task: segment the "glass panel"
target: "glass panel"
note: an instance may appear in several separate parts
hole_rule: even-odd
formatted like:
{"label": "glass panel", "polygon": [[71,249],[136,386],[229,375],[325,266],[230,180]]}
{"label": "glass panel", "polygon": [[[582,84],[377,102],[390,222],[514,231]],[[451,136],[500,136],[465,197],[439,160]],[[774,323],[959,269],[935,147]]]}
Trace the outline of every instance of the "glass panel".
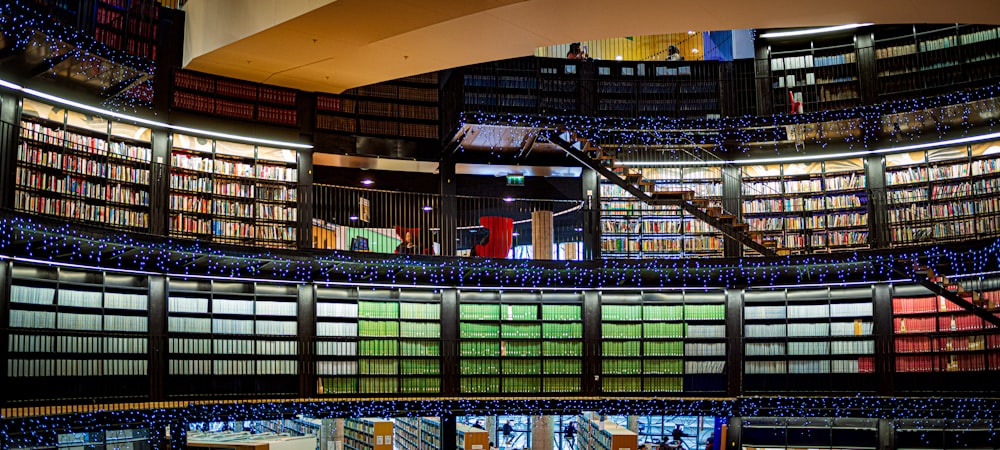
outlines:
{"label": "glass panel", "polygon": [[255,157],[255,150],[253,145],[247,144],[223,141],[217,141],[216,146],[216,154],[237,156],[252,159]]}
{"label": "glass panel", "polygon": [[914,151],[916,152],[900,153],[886,155],[886,167],[892,167],[903,166],[921,164],[925,162],[925,155],[923,151]]}
{"label": "glass panel", "polygon": [[108,132],[108,121],[101,117],[74,111],[68,111],[67,122],[69,126],[81,129],[92,131],[99,134],[106,135]]}
{"label": "glass panel", "polygon": [[275,161],[294,163],[296,162],[296,152],[287,149],[283,149],[259,146],[257,149],[257,158],[262,160]]}
{"label": "glass panel", "polygon": [[126,123],[116,122],[111,122],[111,135],[124,138],[146,142],[151,142],[151,130],[148,128]]}
{"label": "glass panel", "polygon": [[173,134],[173,147],[203,152],[211,153],[212,151],[213,140],[202,137],[197,137],[179,134]]}
{"label": "glass panel", "polygon": [[957,147],[949,147],[933,149],[927,151],[928,159],[931,162],[964,159],[968,157],[968,148],[965,146],[961,146]]}
{"label": "glass panel", "polygon": [[61,123],[64,121],[64,110],[58,107],[28,99],[24,99],[22,105],[22,114],[29,116],[55,121]]}
{"label": "glass panel", "polygon": [[829,173],[853,171],[860,171],[864,169],[864,163],[862,158],[853,158],[849,159],[826,161],[826,172]]}

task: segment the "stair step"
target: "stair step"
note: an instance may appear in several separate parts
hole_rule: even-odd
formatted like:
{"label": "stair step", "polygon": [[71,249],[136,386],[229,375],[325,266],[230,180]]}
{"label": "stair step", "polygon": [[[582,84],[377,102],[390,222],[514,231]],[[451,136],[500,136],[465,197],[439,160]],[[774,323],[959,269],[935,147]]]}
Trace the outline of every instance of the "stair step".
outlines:
{"label": "stair step", "polygon": [[735,223],[731,225],[733,226],[732,227],[737,230],[743,229],[744,230],[748,229],[748,224],[744,223]]}
{"label": "stair step", "polygon": [[694,194],[693,191],[656,191],[651,194],[651,197],[655,200],[675,200],[690,201],[693,197]]}
{"label": "stair step", "polygon": [[727,214],[723,214],[718,217],[719,222],[733,224],[735,223],[735,216]]}
{"label": "stair step", "polygon": [[694,198],[690,200],[690,204],[691,203],[696,206],[702,208],[706,208],[710,204],[710,200],[703,198]]}
{"label": "stair step", "polygon": [[721,207],[709,207],[705,209],[705,211],[710,217],[715,217],[717,218],[722,215],[722,211],[723,212]]}

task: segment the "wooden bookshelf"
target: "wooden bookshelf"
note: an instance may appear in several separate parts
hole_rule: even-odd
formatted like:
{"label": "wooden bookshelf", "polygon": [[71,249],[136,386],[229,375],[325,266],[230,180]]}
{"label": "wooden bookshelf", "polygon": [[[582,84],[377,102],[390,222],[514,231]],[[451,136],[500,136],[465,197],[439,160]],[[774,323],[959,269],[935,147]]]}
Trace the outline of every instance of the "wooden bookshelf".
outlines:
{"label": "wooden bookshelf", "polygon": [[22,108],[17,155],[14,207],[20,211],[132,231],[149,231],[151,134],[148,129],[58,108],[25,98]]}
{"label": "wooden bookshelf", "polygon": [[[4,326],[10,329],[7,370],[11,401],[37,399],[37,395],[27,399],[20,396],[43,392],[51,398],[97,398],[144,399],[148,397],[148,276],[132,275],[5,262],[11,273],[9,322]],[[68,382],[72,379],[88,381]]]}
{"label": "wooden bookshelf", "polygon": [[215,242],[263,247],[295,248],[298,222],[298,180],[297,153],[291,150],[220,141],[175,134],[171,154],[169,230],[172,236]]}
{"label": "wooden bookshelf", "polygon": [[770,54],[770,65],[774,112],[786,114],[791,113],[790,93],[794,96],[796,101],[802,103],[804,112],[851,108],[861,104],[860,93],[860,79],[857,60],[857,55],[853,42],[841,42],[834,40],[829,42],[819,42],[797,43],[794,48],[778,48]]}
{"label": "wooden bookshelf", "polygon": [[796,390],[829,392],[838,390],[861,391],[874,390],[874,351],[875,347],[872,288],[850,288],[750,290],[744,293],[743,351],[744,389],[748,391],[781,391]]}
{"label": "wooden bookshelf", "polygon": [[596,415],[589,413],[579,417],[579,431],[577,437],[578,447],[582,449],[601,450],[638,450],[638,434],[619,425],[610,420],[601,421]]}
{"label": "wooden bookshelf", "polygon": [[602,391],[607,394],[634,395],[655,393],[704,392],[725,391],[725,314],[724,297],[721,292],[686,292],[637,293],[602,293],[601,316]]}
{"label": "wooden bookshelf", "polygon": [[108,47],[151,61],[155,61],[157,52],[159,13],[159,3],[154,0],[97,0],[94,6],[94,40]]}
{"label": "wooden bookshelf", "polygon": [[[396,436],[396,446],[402,450],[441,450],[440,441],[440,420],[435,417],[403,417],[394,419]],[[462,450],[490,450],[490,441],[486,430],[476,428],[463,424],[456,424],[456,448]]]}
{"label": "wooden bookshelf", "polygon": [[393,450],[394,434],[394,425],[393,421],[388,419],[368,418],[349,418],[344,420],[344,450]]}
{"label": "wooden bookshelf", "polygon": [[432,394],[441,392],[440,296],[432,292],[420,291],[406,292],[391,290],[362,291],[361,290],[317,286],[317,389],[319,394]]}
{"label": "wooden bookshelf", "polygon": [[583,343],[581,294],[492,292],[486,293],[462,292],[459,301],[459,391],[464,394],[528,394],[581,392]]}
{"label": "wooden bookshelf", "polygon": [[[704,222],[685,213],[677,206],[650,206],[640,201],[620,187],[603,179],[600,186],[601,202],[601,235],[602,255],[609,257],[628,257],[649,258],[695,256],[704,257],[721,256],[723,251],[723,235]],[[655,182],[653,191],[693,191],[696,197],[710,200],[709,206],[720,207],[722,195],[722,177],[720,168],[710,167],[646,167],[639,169],[643,179]]]}
{"label": "wooden bookshelf", "polygon": [[259,391],[269,391],[278,395],[298,393],[298,358],[297,285],[290,284],[189,279],[170,277],[167,281],[168,374],[176,391],[166,393],[174,397],[205,394],[196,390],[209,388],[219,395],[234,394],[252,385]]}
{"label": "wooden bookshelf", "polygon": [[178,69],[173,72],[172,108],[246,121],[253,121],[276,125],[293,127],[298,125],[297,91],[290,89],[211,75],[187,70]]}
{"label": "wooden bookshelf", "polygon": [[424,139],[438,139],[440,132],[440,90],[436,73],[432,73],[351,89],[340,95],[326,94],[317,94],[316,105],[316,129],[341,133],[354,133],[367,135]]}

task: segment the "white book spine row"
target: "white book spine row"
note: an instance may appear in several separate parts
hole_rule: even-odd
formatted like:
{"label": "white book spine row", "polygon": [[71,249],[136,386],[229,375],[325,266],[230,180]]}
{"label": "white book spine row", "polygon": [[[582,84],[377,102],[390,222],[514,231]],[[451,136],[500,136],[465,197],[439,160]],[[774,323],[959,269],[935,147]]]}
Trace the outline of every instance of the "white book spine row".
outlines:
{"label": "white book spine row", "polygon": [[110,331],[133,332],[148,332],[148,319],[144,316],[122,316],[104,315],[104,331]]}
{"label": "white book spine row", "polygon": [[298,355],[297,341],[259,340],[256,343],[256,354],[261,355],[290,356]]}
{"label": "white book spine row", "polygon": [[867,336],[872,334],[873,330],[873,322],[834,322],[831,324],[830,335],[833,336]]}
{"label": "white book spine row", "polygon": [[785,347],[784,343],[747,343],[745,349],[745,354],[748,356],[778,356],[785,355]]}
{"label": "white book spine row", "polygon": [[59,312],[57,319],[57,325],[58,329],[100,331],[102,328],[102,316],[98,314],[82,314]]}
{"label": "white book spine row", "polygon": [[752,338],[781,337],[786,336],[786,329],[784,324],[753,324],[749,325],[745,325],[745,337]]}
{"label": "white book spine row", "polygon": [[223,314],[254,315],[254,305],[252,300],[240,300],[214,299],[212,302],[212,307],[213,313]]}
{"label": "white book spine row", "polygon": [[168,366],[169,375],[207,375],[211,374],[211,361],[205,360],[170,360]]}
{"label": "white book spine row", "polygon": [[258,360],[256,362],[258,375],[294,375],[298,374],[298,361],[274,360]]}
{"label": "white book spine row", "polygon": [[819,305],[788,305],[788,318],[824,318],[829,317],[829,305],[825,304]]}
{"label": "white book spine row", "polygon": [[698,338],[725,338],[725,325],[689,325],[687,328],[687,337]]}
{"label": "white book spine row", "polygon": [[26,353],[47,352],[51,351],[55,337],[49,336],[21,335],[17,334],[9,334],[8,351],[12,353]]}
{"label": "white book spine row", "polygon": [[830,323],[795,323],[788,325],[788,336],[829,336],[830,332]]}
{"label": "white book spine row", "polygon": [[58,294],[58,301],[59,305],[64,306],[95,308],[102,308],[102,292],[86,291],[60,290]]}
{"label": "white book spine row", "polygon": [[103,375],[108,376],[144,376],[148,374],[148,360],[104,360]]}
{"label": "white book spine row", "polygon": [[213,369],[213,375],[255,375],[255,361],[251,360],[215,360],[212,365]]}
{"label": "white book spine row", "polygon": [[54,329],[56,325],[56,313],[48,311],[34,311],[12,310],[9,313],[10,327],[15,328],[48,329]]}
{"label": "white book spine row", "polygon": [[787,366],[786,361],[745,361],[744,364],[746,374],[780,374],[787,373]]}
{"label": "white book spine row", "polygon": [[685,373],[690,374],[714,374],[723,373],[725,366],[725,361],[685,361]]}
{"label": "white book spine row", "polygon": [[826,360],[792,360],[788,362],[788,372],[794,374],[813,374],[830,373],[830,361]]}
{"label": "white book spine row", "polygon": [[317,375],[356,375],[358,372],[357,361],[316,361],[316,371]]}
{"label": "white book spine row", "polygon": [[145,354],[148,352],[147,347],[147,341],[146,337],[136,338],[103,337],[104,345],[104,352],[111,354]]}
{"label": "white book spine row", "polygon": [[208,299],[204,298],[169,297],[168,302],[168,308],[169,312],[198,313],[208,313]]}
{"label": "white book spine row", "polygon": [[46,305],[53,305],[55,296],[55,289],[29,286],[11,285],[10,300],[13,303],[20,303]]}
{"label": "white book spine row", "polygon": [[206,339],[170,338],[168,344],[168,351],[172,354],[211,354],[211,339]]}
{"label": "white book spine row", "polygon": [[12,359],[8,362],[7,374],[11,377],[91,376],[121,375],[132,376],[146,376],[148,372],[146,360],[106,360],[92,359],[88,360],[70,359],[44,360]]}
{"label": "white book spine row", "polygon": [[353,356],[357,355],[357,342],[317,342],[316,350],[316,354],[320,356]]}
{"label": "white book spine row", "polygon": [[863,303],[848,303],[832,304],[830,307],[830,317],[844,317],[867,316],[873,316],[873,306],[870,301]]}
{"label": "white book spine row", "polygon": [[785,306],[746,306],[744,313],[747,320],[761,319],[778,319],[785,318]]}
{"label": "white book spine row", "polygon": [[358,328],[357,323],[328,323],[322,322],[317,324],[317,336],[324,337],[356,337],[358,333]]}
{"label": "white book spine row", "polygon": [[831,353],[836,355],[849,354],[874,354],[874,340],[865,340],[863,341],[834,341],[830,343],[831,347]]}
{"label": "white book spine row", "polygon": [[830,350],[829,342],[824,341],[820,342],[788,342],[788,355],[825,355],[829,354]]}
{"label": "white book spine row", "polygon": [[214,352],[214,354],[221,355],[249,355],[254,354],[254,342],[249,340],[221,339],[216,339],[212,341]]}
{"label": "white book spine row", "polygon": [[207,334],[211,332],[212,322],[211,324],[211,319],[205,318],[168,317],[168,332],[193,333],[202,333]]}
{"label": "white book spine row", "polygon": [[105,308],[132,310],[148,310],[148,296],[144,294],[133,294],[106,292],[104,298]]}
{"label": "white book spine row", "polygon": [[258,335],[291,336],[297,336],[297,322],[291,321],[276,321],[256,320],[256,331]]}
{"label": "white book spine row", "polygon": [[229,334],[252,335],[254,334],[254,320],[215,319],[212,319],[212,332],[219,334]]}
{"label": "white book spine row", "polygon": [[259,301],[258,301],[257,300],[256,305],[257,315],[282,316],[295,317],[297,313],[296,303],[292,302]]}
{"label": "white book spine row", "polygon": [[831,373],[859,373],[859,364],[857,360],[833,360],[831,366]]}
{"label": "white book spine row", "polygon": [[686,356],[725,356],[725,343],[685,343],[685,347],[684,351]]}

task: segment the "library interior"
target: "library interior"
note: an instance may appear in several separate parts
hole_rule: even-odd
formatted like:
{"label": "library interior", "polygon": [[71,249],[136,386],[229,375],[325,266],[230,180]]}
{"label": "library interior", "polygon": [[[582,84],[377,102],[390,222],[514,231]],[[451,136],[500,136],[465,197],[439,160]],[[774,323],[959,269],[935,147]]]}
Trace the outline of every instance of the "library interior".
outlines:
{"label": "library interior", "polygon": [[809,0],[766,11],[751,2],[686,3],[531,0],[456,3],[447,1],[12,0],[0,3],[0,360],[0,450],[130,450],[196,448],[244,450],[557,450],[1000,449],[1000,63],[1000,8],[991,0],[913,8],[909,0],[843,1],[834,13]]}

